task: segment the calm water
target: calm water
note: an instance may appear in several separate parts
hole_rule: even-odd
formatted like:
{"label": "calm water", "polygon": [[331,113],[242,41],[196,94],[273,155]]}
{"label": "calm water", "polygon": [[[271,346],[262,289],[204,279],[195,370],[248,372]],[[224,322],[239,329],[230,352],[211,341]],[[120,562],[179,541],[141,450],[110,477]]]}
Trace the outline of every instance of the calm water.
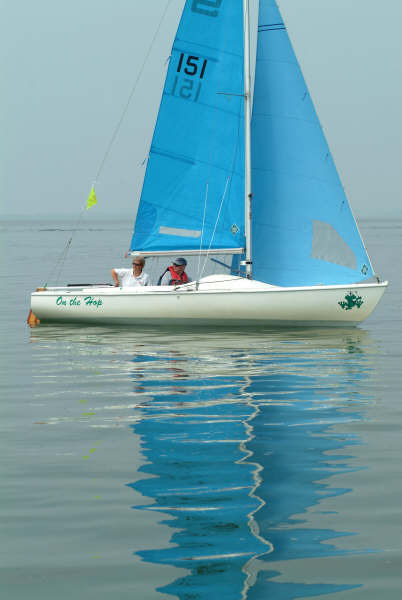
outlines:
{"label": "calm water", "polygon": [[[2,531],[0,583],[1,597],[9,600],[78,598],[84,600],[177,598],[181,600],[333,598],[337,600],[400,600],[402,586],[401,365],[402,331],[400,266],[402,222],[364,222],[360,225],[377,271],[393,281],[377,311],[360,329],[160,332],[156,329],[41,326],[31,330],[25,325],[30,290],[46,282],[68,237],[67,221],[17,221],[0,223],[3,254],[1,297],[1,380]],[[109,268],[125,264],[120,257],[130,237],[130,224],[116,221],[86,223],[76,235],[61,280],[109,281]]]}

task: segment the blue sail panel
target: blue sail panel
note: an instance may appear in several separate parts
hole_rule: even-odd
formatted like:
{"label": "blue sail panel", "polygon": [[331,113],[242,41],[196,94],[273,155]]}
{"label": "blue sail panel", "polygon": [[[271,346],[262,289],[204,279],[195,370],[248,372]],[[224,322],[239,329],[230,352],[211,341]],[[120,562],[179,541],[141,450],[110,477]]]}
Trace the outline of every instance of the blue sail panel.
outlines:
{"label": "blue sail panel", "polygon": [[217,0],[187,0],[173,46],[162,98],[149,156],[131,247],[135,251],[157,251],[206,249],[239,248],[244,247],[244,133],[243,90],[243,46],[242,3]]}
{"label": "blue sail panel", "polygon": [[252,123],[253,232],[253,275],[256,279],[277,285],[288,286],[353,283],[373,277],[373,271],[350,208],[284,24],[275,0],[260,0],[256,71]]}

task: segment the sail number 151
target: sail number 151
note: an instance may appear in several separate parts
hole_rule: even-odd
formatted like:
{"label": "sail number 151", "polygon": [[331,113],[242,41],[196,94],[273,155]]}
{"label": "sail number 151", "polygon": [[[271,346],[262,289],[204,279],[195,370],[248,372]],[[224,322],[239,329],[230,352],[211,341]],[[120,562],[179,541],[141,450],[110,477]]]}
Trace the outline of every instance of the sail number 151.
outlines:
{"label": "sail number 151", "polygon": [[203,79],[205,72],[207,64],[207,59],[204,59],[202,63],[200,61],[200,57],[196,56],[189,55],[184,63],[185,53],[181,53],[177,69],[177,72],[180,73],[183,67],[183,72],[190,76],[195,76],[198,74],[200,79]]}

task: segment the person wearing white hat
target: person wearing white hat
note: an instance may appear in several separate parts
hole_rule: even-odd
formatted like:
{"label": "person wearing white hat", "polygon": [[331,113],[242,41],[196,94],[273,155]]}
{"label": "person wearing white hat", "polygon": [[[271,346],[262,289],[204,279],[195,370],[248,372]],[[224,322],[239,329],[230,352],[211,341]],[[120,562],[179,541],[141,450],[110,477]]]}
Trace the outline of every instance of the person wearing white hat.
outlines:
{"label": "person wearing white hat", "polygon": [[133,259],[133,265],[132,269],[122,268],[116,269],[112,269],[111,272],[115,287],[140,286],[146,286],[150,285],[150,278],[148,274],[143,271],[145,260],[142,256],[135,256]]}

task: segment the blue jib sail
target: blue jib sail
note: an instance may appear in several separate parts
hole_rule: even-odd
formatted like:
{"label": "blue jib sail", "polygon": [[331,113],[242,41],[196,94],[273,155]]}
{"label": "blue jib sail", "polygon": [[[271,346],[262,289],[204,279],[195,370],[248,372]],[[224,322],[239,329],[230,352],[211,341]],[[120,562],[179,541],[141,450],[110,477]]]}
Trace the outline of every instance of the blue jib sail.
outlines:
{"label": "blue jib sail", "polygon": [[253,233],[253,275],[255,279],[282,286],[294,286],[350,283],[364,280],[373,276],[373,271],[343,189],[308,91],[275,0],[260,0],[256,72],[252,121]]}
{"label": "blue jib sail", "polygon": [[238,248],[244,247],[244,140],[243,83],[243,25],[242,2],[223,0],[187,0],[173,46],[167,75],[151,148],[131,246],[132,251],[157,251]]}

